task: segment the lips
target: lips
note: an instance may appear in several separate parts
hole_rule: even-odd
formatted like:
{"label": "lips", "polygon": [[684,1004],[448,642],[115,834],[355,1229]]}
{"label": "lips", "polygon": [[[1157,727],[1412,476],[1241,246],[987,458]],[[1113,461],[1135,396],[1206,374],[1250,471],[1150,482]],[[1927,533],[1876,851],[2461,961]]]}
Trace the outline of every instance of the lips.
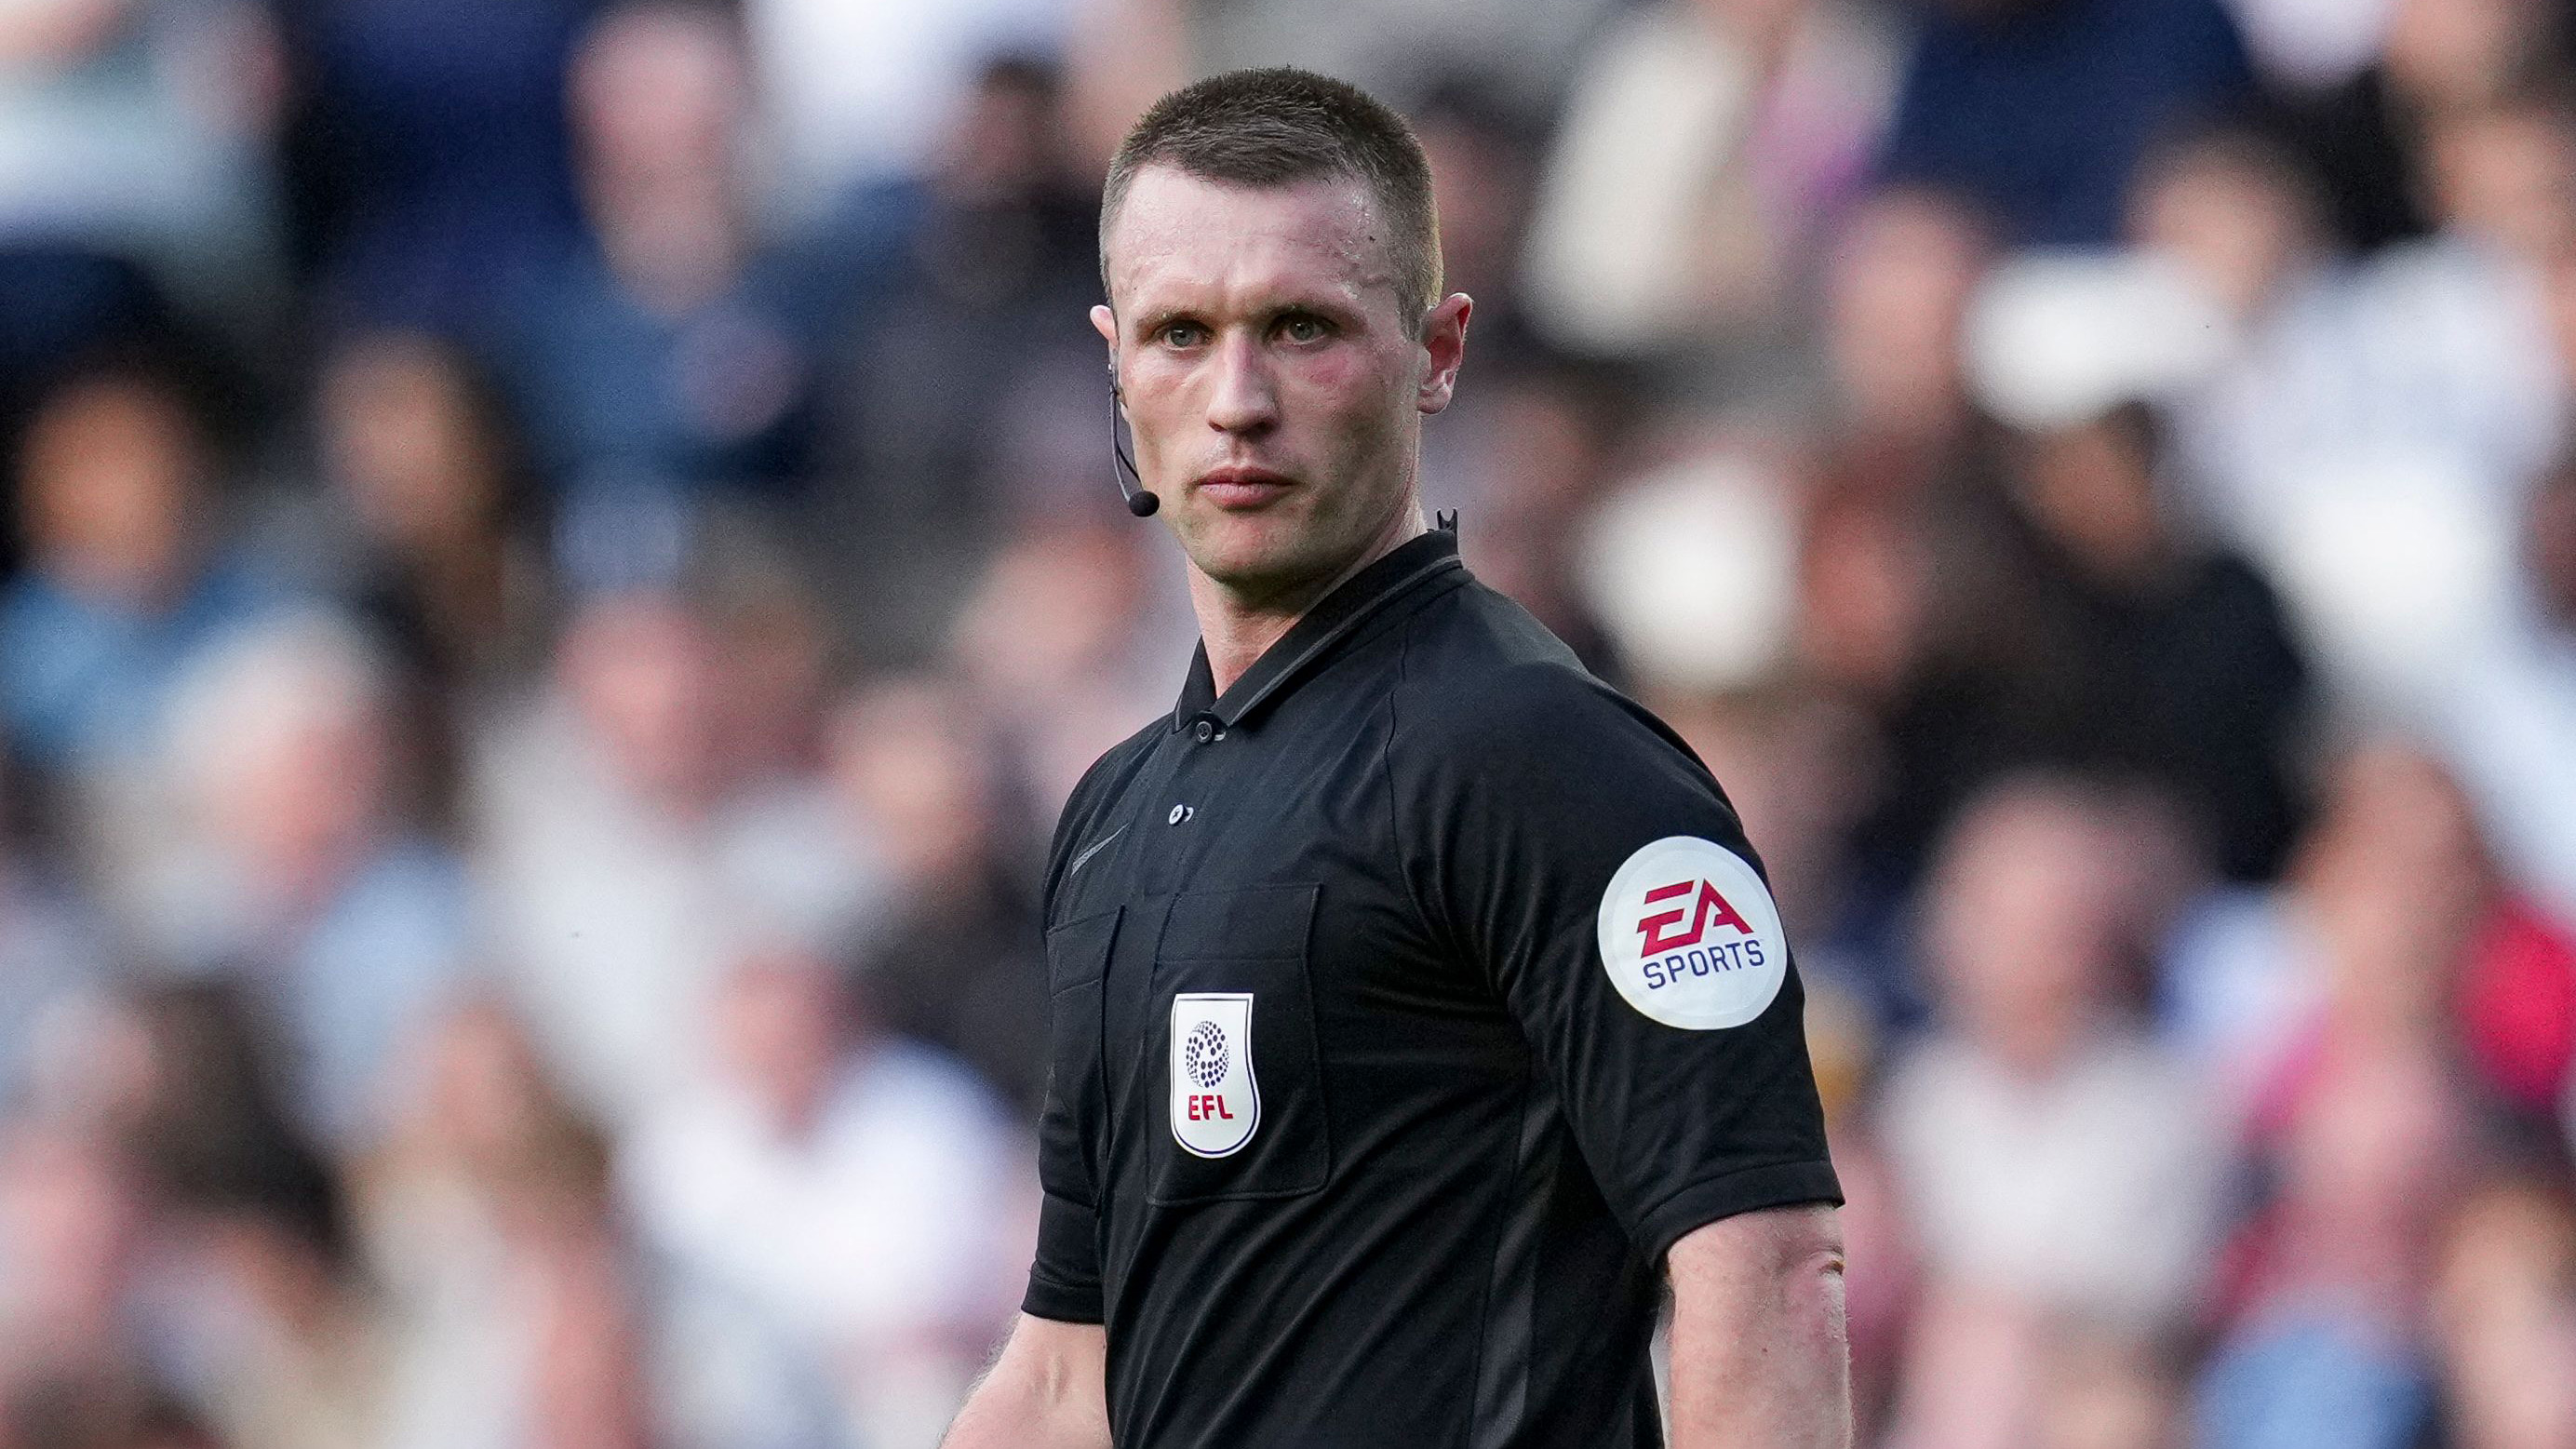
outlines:
{"label": "lips", "polygon": [[1231,510],[1258,508],[1278,498],[1295,485],[1293,478],[1258,467],[1226,466],[1202,474],[1192,485],[1192,490],[1220,508]]}

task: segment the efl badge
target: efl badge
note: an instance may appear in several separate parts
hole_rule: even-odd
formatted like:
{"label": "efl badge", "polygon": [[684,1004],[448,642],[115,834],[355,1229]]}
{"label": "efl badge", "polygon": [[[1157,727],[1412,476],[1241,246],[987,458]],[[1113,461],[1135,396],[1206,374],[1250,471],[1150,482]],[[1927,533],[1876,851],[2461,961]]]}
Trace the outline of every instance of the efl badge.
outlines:
{"label": "efl badge", "polygon": [[1170,1116],[1172,1134],[1184,1149],[1203,1158],[1226,1157],[1246,1145],[1259,1125],[1260,1101],[1250,1056],[1250,1018],[1255,997],[1250,993],[1183,993],[1174,998],[1171,1023]]}
{"label": "efl badge", "polygon": [[1697,1030],[1736,1027],[1753,1021],[1772,1003],[1784,981],[1788,960],[1784,934],[1770,894],[1750,864],[1728,849],[1699,837],[1675,836],[1656,841],[1636,851],[1612,878],[1598,909],[1598,941],[1601,958],[1618,992],[1636,1010],[1664,1025]]}

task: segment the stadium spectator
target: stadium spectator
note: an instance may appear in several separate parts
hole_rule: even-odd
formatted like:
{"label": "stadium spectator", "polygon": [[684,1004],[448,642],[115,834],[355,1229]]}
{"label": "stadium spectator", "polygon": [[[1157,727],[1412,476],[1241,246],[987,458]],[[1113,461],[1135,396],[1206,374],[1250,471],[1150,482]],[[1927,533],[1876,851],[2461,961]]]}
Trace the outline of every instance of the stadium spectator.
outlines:
{"label": "stadium spectator", "polygon": [[1862,1449],[2567,1449],[2576,1358],[2566,1279],[2576,1090],[2576,71],[2555,0],[1584,0],[1227,0],[0,0],[0,681],[0,1449],[892,1449],[931,1437],[1026,1257],[1011,1117],[1041,1089],[1035,874],[1073,776],[1176,694],[1193,627],[1163,534],[1112,509],[1096,228],[1100,167],[1140,103],[1212,65],[1318,56],[1406,101],[1432,164],[1450,281],[1475,297],[1471,386],[1424,438],[1425,507],[1458,509],[1464,556],[1622,688],[1643,692],[1726,783],[1795,942],[1845,1211]]}
{"label": "stadium spectator", "polygon": [[467,997],[418,1022],[388,1061],[382,1086],[388,1110],[386,1128],[354,1177],[357,1219],[370,1274],[383,1285],[395,1326],[396,1385],[387,1443],[421,1448],[522,1443],[532,1409],[536,1325],[545,1308],[532,1266],[576,1210],[581,1177],[602,1178],[608,1148],[597,1130],[578,1116],[550,1085],[522,1028],[489,999]]}
{"label": "stadium spectator", "polygon": [[372,643],[341,620],[324,614],[281,614],[213,646],[180,682],[171,703],[168,752],[183,827],[142,863],[133,888],[139,936],[165,962],[192,973],[234,975],[282,1032],[294,1107],[310,1127],[339,1142],[364,1141],[378,1123],[369,1097],[380,1062],[409,1025],[460,982],[480,945],[465,863],[421,825],[391,667]]}
{"label": "stadium spectator", "polygon": [[820,1366],[789,1351],[776,1329],[742,1310],[733,1294],[695,1282],[653,1252],[636,1246],[614,1200],[610,1141],[551,1084],[522,1026],[493,1000],[478,997],[431,1019],[394,1061],[389,1081],[394,1127],[356,1175],[369,1263],[387,1298],[394,1324],[396,1389],[383,1442],[398,1449],[503,1449],[531,1443],[669,1443],[688,1449],[837,1449],[837,1405],[820,1386]]}
{"label": "stadium spectator", "polygon": [[2548,322],[2548,275],[2576,224],[2576,200],[2563,178],[2576,138],[2565,110],[2548,102],[2519,100],[2439,117],[2428,132],[2417,181],[2442,229],[2422,241],[2387,250],[2362,272],[2339,330],[2320,340],[2321,396],[2334,398],[2343,418],[2268,480],[2266,553],[2316,644],[2370,707],[2421,728],[2445,706],[2455,661],[2492,646],[2513,612],[2514,534],[2527,489],[2553,459],[2568,422],[2567,361]]}
{"label": "stadium spectator", "polygon": [[2033,604],[2054,617],[2034,627],[2039,653],[2018,661],[2021,724],[2039,757],[2136,774],[2164,788],[2231,879],[2263,879],[2278,870],[2298,821],[2290,779],[2290,743],[2308,697],[2308,670],[2269,583],[2240,555],[2199,547],[2178,527],[2159,485],[2165,458],[2162,430],[2143,406],[2130,405],[2093,420],[2013,440],[2013,504],[2035,531]]}
{"label": "stadium spectator", "polygon": [[[2149,900],[2135,846],[2143,816],[2084,782],[2023,775],[1997,783],[1958,818],[1930,880],[1925,947],[1944,1004],[1935,1033],[1901,1059],[1886,1086],[1880,1118],[1898,1189],[1921,1240],[1926,1280],[1890,1443],[1953,1446],[2068,1442],[2046,1427],[2071,1393],[2142,1400],[2141,1414],[2162,1413],[2161,1360],[2199,1304],[2199,1271],[2218,1228],[2221,1140],[2204,1083],[2148,1036],[2135,1009],[2134,957]],[[2108,1441],[2152,1445],[2163,1436],[2141,1431]]]}
{"label": "stadium spectator", "polygon": [[77,370],[50,392],[27,429],[15,467],[16,501],[28,562],[0,598],[0,719],[21,757],[48,770],[101,771],[136,761],[151,749],[170,685],[195,649],[259,608],[270,590],[226,545],[213,498],[218,460],[204,421],[177,370],[160,359],[122,357]]}
{"label": "stadium spectator", "polygon": [[103,988],[110,976],[102,924],[86,896],[47,849],[49,838],[25,772],[8,764],[4,742],[0,742],[0,1119],[29,1094],[38,1045],[60,1011]]}
{"label": "stadium spectator", "polygon": [[1409,118],[1433,168],[1434,204],[1441,219],[1444,278],[1477,299],[1482,339],[1498,348],[1498,355],[1518,359],[1530,345],[1516,292],[1537,171],[1531,118],[1509,109],[1471,76],[1460,75],[1433,86]]}
{"label": "stadium spectator", "polygon": [[1923,7],[1878,166],[1883,181],[1955,188],[1991,210],[2004,237],[2021,245],[2100,244],[2116,238],[2133,167],[2162,129],[2215,115],[2248,100],[2254,79],[2235,21],[2216,0],[1941,0]]}
{"label": "stadium spectator", "polygon": [[2561,921],[2576,921],[2576,776],[2562,743],[2576,727],[2576,465],[2562,461],[2532,491],[2521,532],[2523,577],[2513,621],[2487,649],[2462,661],[2456,694],[2440,716],[2445,753],[2478,803],[2502,863],[2533,892],[2537,904]]}
{"label": "stadium spectator", "polygon": [[2576,1385],[2561,1370],[2576,1354],[2576,1206],[2572,1206],[2561,1174],[2543,1167],[2491,1172],[2470,1192],[2444,1232],[2438,1253],[2432,1319],[2442,1403],[2455,1427],[2445,1440],[2461,1449],[2539,1449],[2576,1440]]}
{"label": "stadium spectator", "polygon": [[286,59],[287,97],[281,135],[290,239],[318,321],[333,327],[415,327],[468,336],[501,320],[495,313],[532,270],[558,260],[580,234],[562,100],[563,72],[575,33],[597,0],[467,0],[460,5],[414,0],[267,0]]}
{"label": "stadium spectator", "polygon": [[747,0],[742,7],[777,153],[775,210],[808,223],[826,214],[850,192],[918,172],[930,163],[957,111],[970,105],[978,68],[994,55],[1047,53],[1056,48],[1074,7],[1061,0],[890,0],[860,8],[827,0]]}
{"label": "stadium spectator", "polygon": [[734,22],[713,6],[647,0],[609,8],[583,32],[571,58],[567,95],[578,184],[590,241],[536,274],[513,302],[505,347],[509,373],[542,465],[569,498],[576,530],[591,510],[638,506],[632,494],[686,496],[714,488],[782,489],[802,480],[804,406],[813,375],[814,325],[829,312],[808,278],[759,236],[750,207],[748,66]]}
{"label": "stadium spectator", "polygon": [[311,421],[322,499],[302,495],[280,502],[279,543],[316,591],[337,599],[381,634],[420,680],[435,708],[480,706],[535,661],[549,581],[539,546],[529,459],[496,386],[460,347],[424,334],[387,332],[346,337],[320,361]]}
{"label": "stadium spectator", "polygon": [[391,1365],[384,1321],[372,1295],[357,1278],[337,1181],[318,1160],[270,1181],[246,1184],[184,1204],[166,1236],[177,1259],[162,1266],[186,1283],[163,1310],[180,1370],[212,1423],[233,1442],[291,1449],[328,1449],[377,1441],[382,1434]]}
{"label": "stadium spectator", "polygon": [[1540,353],[1516,376],[1489,378],[1485,389],[1452,405],[1463,425],[1427,434],[1422,478],[1427,507],[1456,507],[1466,531],[1462,545],[1476,571],[1519,601],[1606,678],[1619,675],[1601,624],[1587,611],[1566,540],[1575,536],[1613,471],[1614,453],[1626,417],[1616,376],[1550,360]]}
{"label": "stadium spectator", "polygon": [[751,953],[731,969],[715,1006],[722,1064],[717,1076],[639,1125],[622,1166],[626,1195],[648,1239],[701,1275],[744,1295],[829,1363],[857,1436],[887,1446],[932,1445],[1016,1302],[1011,1264],[1034,1240],[1035,1196],[1024,1145],[976,1081],[945,1058],[875,1030],[826,962],[791,951]]}
{"label": "stadium spectator", "polygon": [[2229,1331],[2202,1386],[2200,1413],[2205,1440],[2215,1445],[2410,1444],[2432,1415],[2423,1318],[2437,1240],[2481,1131],[2481,1090],[2463,1022],[2461,980],[2492,902],[2463,800],[2433,762],[2406,748],[2381,745],[2354,752],[2339,767],[2331,805],[2301,853],[2289,970],[2309,972],[2316,1004],[2274,1042],[2249,1115],[2249,1143],[2272,1188],[2237,1227],[2220,1299]]}
{"label": "stadium spectator", "polygon": [[1623,357],[1775,342],[1809,284],[1814,239],[1831,226],[1863,175],[1894,79],[1893,43],[1877,15],[1833,0],[1674,0],[1625,15],[1594,50],[1576,83],[1547,162],[1532,235],[1526,286],[1533,319],[1553,339],[1585,353]]}
{"label": "stadium spectator", "polygon": [[2271,541],[2271,513],[2288,478],[2357,421],[2346,412],[2356,404],[2334,358],[2348,338],[2356,282],[2326,233],[2316,181],[2285,151],[2251,130],[2212,128],[2195,133],[2153,154],[2143,167],[2130,208],[2131,237],[2146,254],[2179,267],[2179,279],[2225,318],[2230,345],[2206,377],[2188,380],[2171,400],[2176,456],[2166,482],[2178,505],[2240,547],[2263,549]]}
{"label": "stadium spectator", "polygon": [[1018,852],[1016,824],[988,747],[957,727],[973,711],[968,695],[935,681],[890,680],[871,685],[841,708],[834,723],[831,775],[859,834],[872,843],[888,877],[889,911],[856,945],[856,977],[867,1014],[887,1030],[947,1049],[971,1064],[1033,1120],[1044,1090],[1046,1027],[1042,958],[1030,942],[1040,933],[1034,861]]}
{"label": "stadium spectator", "polygon": [[2432,228],[2431,210],[2419,181],[2428,127],[2453,113],[2492,106],[2564,72],[2564,23],[2554,7],[2520,0],[2393,0],[2378,21],[2375,53],[2354,73],[2315,93],[2293,90],[2277,98],[2268,125],[2279,132],[2318,180],[2334,235],[2363,253],[2420,237]]}
{"label": "stadium spectator", "polygon": [[1992,241],[1981,218],[1957,197],[1929,190],[1899,188],[1878,193],[1859,204],[1837,236],[1827,261],[1819,311],[1823,350],[1831,383],[1834,442],[1853,460],[1847,472],[1876,487],[1902,493],[1929,487],[1955,467],[1972,439],[1975,418],[1964,374],[1961,332],[1968,300],[1992,259]]}
{"label": "stadium spectator", "polygon": [[736,695],[719,629],[696,598],[652,592],[598,596],[575,610],[556,649],[551,685],[480,739],[471,802],[505,976],[557,1072],[586,1108],[620,1125],[708,1059],[704,1014],[719,975],[751,941],[773,934],[822,938],[857,923],[875,903],[876,882],[819,789],[781,790],[774,779],[745,779],[734,743]]}
{"label": "stadium spectator", "polygon": [[6,1244],[6,1294],[0,1297],[0,1343],[5,1343],[6,1372],[0,1374],[0,1404],[17,1435],[45,1418],[116,1418],[149,1384],[136,1332],[149,1239],[144,1189],[110,1140],[75,1127],[20,1118],[0,1145],[0,1241]]}
{"label": "stadium spectator", "polygon": [[1051,830],[1039,802],[1069,791],[1100,750],[1131,732],[1140,707],[1153,713],[1178,686],[1167,657],[1156,657],[1156,642],[1188,638],[1176,579],[1153,577],[1137,529],[1106,522],[1095,526],[1032,527],[999,547],[954,624],[947,654],[961,684],[973,693],[971,708],[990,721],[1005,759],[1005,776],[1027,790],[1025,831]]}
{"label": "stadium spectator", "polygon": [[0,278],[14,302],[0,336],[17,335],[48,313],[71,329],[62,342],[95,341],[153,283],[237,318],[273,257],[273,181],[261,153],[276,104],[276,66],[254,0],[22,0],[0,30]]}
{"label": "stadium spectator", "polygon": [[1061,74],[1045,63],[1004,57],[984,66],[924,169],[867,191],[824,233],[824,244],[854,255],[850,312],[828,356],[816,471],[834,483],[805,514],[818,574],[838,581],[834,602],[865,663],[916,668],[932,660],[997,546],[1031,518],[1124,520],[1108,487],[1110,408],[1098,339],[1083,318],[1098,293],[1097,176],[1074,179],[1067,147],[1070,104]]}

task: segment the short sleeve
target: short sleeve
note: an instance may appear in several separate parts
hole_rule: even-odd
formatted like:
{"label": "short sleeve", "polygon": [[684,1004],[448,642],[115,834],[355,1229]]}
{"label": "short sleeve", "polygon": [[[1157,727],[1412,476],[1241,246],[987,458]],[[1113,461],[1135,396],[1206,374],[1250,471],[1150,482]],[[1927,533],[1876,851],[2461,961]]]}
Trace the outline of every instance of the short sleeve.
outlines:
{"label": "short sleeve", "polygon": [[[1050,1064],[1044,1104],[1039,1121],[1039,1173],[1042,1191],[1038,1238],[1023,1309],[1035,1317],[1095,1324],[1103,1320],[1095,1180],[1084,1123],[1085,1089],[1097,1048],[1081,1049],[1083,1030],[1097,1031],[1097,981],[1050,994]],[[1085,949],[1095,933],[1078,924],[1049,933],[1051,965],[1069,951]]]}
{"label": "short sleeve", "polygon": [[1037,1247],[1021,1309],[1030,1316],[1066,1322],[1096,1324],[1104,1319],[1097,1251],[1096,1212],[1091,1204],[1067,1200],[1049,1191],[1042,1198]]}
{"label": "short sleeve", "polygon": [[1407,869],[1432,928],[1490,980],[1522,1027],[1606,1200],[1640,1251],[1656,1262],[1680,1236],[1710,1221],[1759,1208],[1840,1199],[1803,1032],[1803,996],[1761,865],[1712,776],[1678,739],[1643,709],[1568,666],[1517,665],[1469,698],[1432,702],[1432,718],[1408,733],[1394,769]]}
{"label": "short sleeve", "polygon": [[[1048,1071],[1038,1133],[1039,1174],[1042,1192],[1038,1239],[1022,1309],[1031,1316],[1077,1323],[1100,1323],[1104,1319],[1099,1252],[1097,1130],[1105,1110],[1100,1072],[1102,984],[1122,913],[1114,909],[1050,926],[1045,937],[1048,996]],[[1096,764],[1069,802],[1051,851],[1045,919],[1056,920],[1056,891],[1073,825],[1082,819],[1082,803],[1102,767]]]}

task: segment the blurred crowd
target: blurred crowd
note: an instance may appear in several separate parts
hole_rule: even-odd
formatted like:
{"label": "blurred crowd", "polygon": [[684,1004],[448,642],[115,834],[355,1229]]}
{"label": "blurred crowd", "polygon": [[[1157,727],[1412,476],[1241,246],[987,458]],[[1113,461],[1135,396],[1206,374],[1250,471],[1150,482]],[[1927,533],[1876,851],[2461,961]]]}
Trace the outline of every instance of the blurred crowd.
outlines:
{"label": "blurred crowd", "polygon": [[1096,180],[1123,124],[1163,88],[1224,65],[1297,61],[1371,85],[1411,114],[1434,161],[1451,284],[1477,299],[1465,386],[1425,441],[1427,501],[1459,512],[1467,559],[1693,740],[1744,812],[1799,950],[1851,1234],[1850,1305],[1864,1443],[1882,1449],[2569,1449],[2576,1444],[2576,432],[2576,14],[2555,0],[0,0],[0,1054],[0,1449],[921,1449],[1014,1309],[1035,1229],[1029,1129],[1045,1066],[1036,874],[1058,803],[1096,753],[1170,704],[1193,637],[1176,551],[1117,507],[1097,337]]}

